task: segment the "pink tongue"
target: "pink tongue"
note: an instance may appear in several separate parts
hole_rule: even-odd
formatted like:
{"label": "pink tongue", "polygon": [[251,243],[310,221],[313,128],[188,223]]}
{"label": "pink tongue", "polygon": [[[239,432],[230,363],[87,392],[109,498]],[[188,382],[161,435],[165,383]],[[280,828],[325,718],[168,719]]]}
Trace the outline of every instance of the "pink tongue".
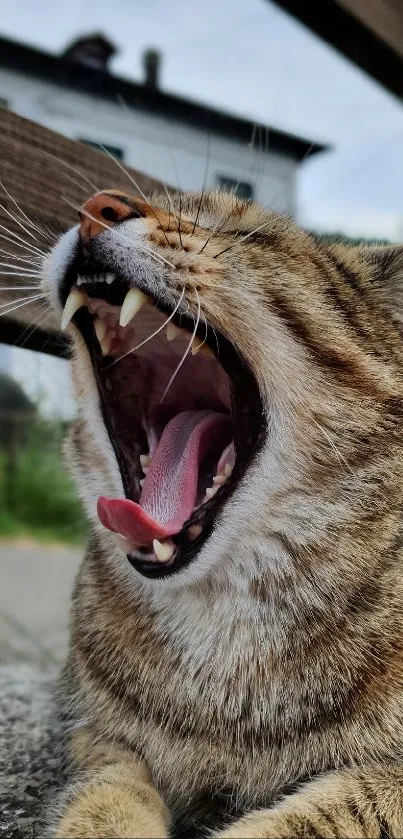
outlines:
{"label": "pink tongue", "polygon": [[199,467],[207,452],[216,452],[217,459],[230,438],[231,430],[228,416],[211,410],[185,411],[172,418],[165,428],[162,435],[144,483],[140,504],[127,499],[112,499],[101,496],[98,501],[98,514],[101,522],[105,527],[126,537],[133,545],[142,546],[150,544],[153,539],[162,539],[180,532],[185,522],[190,516],[196,503],[198,483]]}

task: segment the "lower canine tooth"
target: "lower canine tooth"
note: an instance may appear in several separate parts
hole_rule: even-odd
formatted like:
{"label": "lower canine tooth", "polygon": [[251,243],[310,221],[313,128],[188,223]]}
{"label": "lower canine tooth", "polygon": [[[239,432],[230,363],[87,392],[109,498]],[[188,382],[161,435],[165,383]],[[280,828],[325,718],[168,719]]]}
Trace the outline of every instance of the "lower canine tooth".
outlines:
{"label": "lower canine tooth", "polygon": [[202,532],[203,528],[201,524],[196,524],[190,526],[187,531],[189,537],[192,541],[196,539]]}
{"label": "lower canine tooth", "polygon": [[123,327],[127,326],[142,307],[148,300],[147,296],[139,288],[132,288],[127,293],[121,309],[119,323]]}
{"label": "lower canine tooth", "polygon": [[194,356],[195,355],[201,350],[204,345],[205,342],[198,339],[195,339],[192,344],[191,350],[191,354]]}
{"label": "lower canine tooth", "polygon": [[102,342],[104,338],[107,331],[107,326],[104,321],[103,322],[100,318],[96,318],[94,321],[94,329],[99,343],[102,344]]}
{"label": "lower canine tooth", "polygon": [[171,323],[169,323],[166,328],[166,335],[168,342],[172,341],[179,335],[181,331],[175,324]]}
{"label": "lower canine tooth", "polygon": [[205,494],[207,497],[209,499],[213,497],[215,495],[219,488],[219,486],[214,486],[206,489]]}
{"label": "lower canine tooth", "polygon": [[113,339],[111,335],[105,334],[104,338],[100,342],[101,349],[103,356],[107,356],[110,352],[110,350],[112,345],[112,341]]}
{"label": "lower canine tooth", "polygon": [[72,289],[69,294],[66,301],[62,317],[61,326],[62,329],[65,329],[76,312],[80,308],[86,304],[86,297],[83,292],[76,289]]}
{"label": "lower canine tooth", "polygon": [[155,539],[153,541],[153,548],[157,558],[161,562],[168,562],[172,557],[175,550],[175,544],[171,541],[160,542],[159,540]]}

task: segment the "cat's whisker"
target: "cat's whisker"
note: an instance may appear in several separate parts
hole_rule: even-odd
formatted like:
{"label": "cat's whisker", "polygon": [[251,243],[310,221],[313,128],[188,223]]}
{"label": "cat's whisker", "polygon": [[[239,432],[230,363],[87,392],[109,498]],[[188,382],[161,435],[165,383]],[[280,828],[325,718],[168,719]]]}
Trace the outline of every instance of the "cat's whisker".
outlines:
{"label": "cat's whisker", "polygon": [[0,185],[5,193],[15,206],[17,210],[23,217],[25,219],[29,226],[36,230],[40,235],[46,237],[50,242],[50,237],[48,233],[38,226],[30,219],[17,202],[8,190],[2,181],[0,181]]}
{"label": "cat's whisker", "polygon": [[210,161],[211,141],[211,134],[212,133],[208,132],[207,141],[207,148],[205,169],[204,174],[202,188],[195,218],[192,230],[193,235],[197,225],[204,196],[206,188]]}
{"label": "cat's whisker", "polygon": [[318,423],[314,417],[311,417],[313,421],[318,428],[326,439],[341,465],[347,468],[351,475],[354,475],[354,472],[345,458],[335,445],[330,436],[323,427],[323,426]]}
{"label": "cat's whisker", "polygon": [[37,262],[39,266],[42,262],[42,258],[35,256],[30,257],[32,258],[23,257],[0,248],[0,255],[3,256],[8,257],[12,259],[16,262],[22,262],[32,266]]}
{"label": "cat's whisker", "polygon": [[[14,239],[8,240],[16,244],[15,240],[22,244],[22,246],[42,256],[45,256],[45,252],[36,246],[28,242],[15,233],[4,226],[0,224],[0,229],[5,231],[8,235],[14,237]],[[3,233],[2,238],[7,238]]]}
{"label": "cat's whisker", "polygon": [[[26,305],[42,298],[42,299],[47,296],[44,294],[39,294],[34,296],[30,296],[26,298],[21,298],[11,304],[9,303],[0,305],[0,310],[4,309],[6,310],[1,312],[0,316],[8,315],[20,308]],[[7,305],[9,307],[6,309]]]}
{"label": "cat's whisker", "polygon": [[110,158],[124,174],[132,184],[146,202],[156,219],[162,230],[168,245],[170,244],[168,239],[166,235],[166,232],[154,208],[136,180],[112,153],[104,146],[100,143],[100,147]]}
{"label": "cat's whisker", "polygon": [[19,268],[21,267],[12,263],[1,262],[0,260],[0,266],[2,267],[13,268],[17,271],[23,275],[27,273],[38,273],[38,277],[40,275],[40,271],[36,272],[33,268],[33,270],[28,272],[28,269],[24,268]]}
{"label": "cat's whisker", "polygon": [[39,282],[37,285],[27,286],[23,286],[15,285],[11,287],[6,287],[0,286],[0,292],[16,291],[27,290],[34,290],[38,288],[39,286]]}
{"label": "cat's whisker", "polygon": [[100,191],[98,187],[79,169],[61,158],[48,151],[41,149],[42,154],[49,157],[55,161],[62,164],[63,166],[72,171],[77,175],[84,181],[91,186],[92,189],[96,192]]}
{"label": "cat's whisker", "polygon": [[178,310],[183,300],[185,293],[185,289],[182,289],[180,297],[175,307],[169,317],[165,320],[163,324],[150,335],[139,344],[129,350],[121,356],[116,359],[112,363],[109,367],[111,367],[132,353],[136,351],[150,341],[166,327],[172,319]]}
{"label": "cat's whisker", "polygon": [[272,219],[258,226],[254,229],[246,234],[240,237],[234,242],[232,243],[213,257],[215,259],[234,248],[234,247],[238,246],[255,234],[259,231],[272,224]]}
{"label": "cat's whisker", "polygon": [[20,228],[24,231],[26,235],[32,238],[37,244],[38,238],[19,220],[17,216],[10,211],[0,202],[0,207]]}
{"label": "cat's whisker", "polygon": [[41,276],[40,272],[34,272],[22,271],[24,272],[16,271],[4,271],[0,270],[0,276],[20,277],[25,280],[28,279],[33,279],[37,278],[39,280]]}
{"label": "cat's whisker", "polygon": [[193,331],[190,339],[186,349],[181,359],[170,378],[168,383],[160,400],[160,404],[163,402],[172,384],[183,364],[190,351],[191,351],[192,345],[196,336],[200,320],[200,314],[201,310],[200,299],[197,289],[195,289],[195,293],[197,297],[198,306],[198,310]]}

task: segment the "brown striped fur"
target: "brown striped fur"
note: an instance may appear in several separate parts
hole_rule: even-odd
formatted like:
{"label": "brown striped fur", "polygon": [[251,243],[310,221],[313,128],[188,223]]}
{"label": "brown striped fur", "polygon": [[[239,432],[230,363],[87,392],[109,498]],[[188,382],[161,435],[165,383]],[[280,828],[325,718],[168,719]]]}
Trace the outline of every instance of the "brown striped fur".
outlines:
{"label": "brown striped fur", "polygon": [[[159,272],[175,288],[186,286],[186,299],[194,310],[197,287],[204,316],[237,347],[255,374],[267,412],[268,434],[264,446],[220,516],[214,532],[190,567],[165,582],[143,580],[129,567],[95,516],[95,501],[100,492],[117,493],[116,465],[94,403],[92,373],[85,349],[73,327],[75,354],[73,369],[80,419],[71,440],[69,459],[93,525],[93,537],[76,582],[72,609],[70,651],[61,693],[65,712],[78,728],[71,740],[72,761],[81,774],[61,801],[55,836],[197,836],[212,830],[219,837],[395,837],[403,835],[403,538],[402,534],[403,440],[402,250],[326,245],[296,228],[291,221],[221,194],[175,198],[175,217],[166,196],[153,199],[153,209],[141,201],[141,232],[145,243],[174,262],[175,268]],[[45,268],[45,285],[57,307],[51,276],[61,258],[52,254]]]}

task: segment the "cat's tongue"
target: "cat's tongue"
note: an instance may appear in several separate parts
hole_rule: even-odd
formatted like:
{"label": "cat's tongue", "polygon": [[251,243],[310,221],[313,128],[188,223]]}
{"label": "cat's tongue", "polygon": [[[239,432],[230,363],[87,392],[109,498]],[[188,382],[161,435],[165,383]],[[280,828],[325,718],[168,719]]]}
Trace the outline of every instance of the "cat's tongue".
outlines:
{"label": "cat's tongue", "polygon": [[163,432],[145,479],[139,505],[128,499],[112,499],[101,496],[98,501],[98,513],[101,523],[107,528],[124,536],[135,546],[146,546],[154,539],[162,539],[180,532],[185,522],[191,515],[196,502],[198,486],[199,468],[207,454],[218,457],[231,438],[231,424],[228,416],[211,410],[181,412],[169,421]]}

